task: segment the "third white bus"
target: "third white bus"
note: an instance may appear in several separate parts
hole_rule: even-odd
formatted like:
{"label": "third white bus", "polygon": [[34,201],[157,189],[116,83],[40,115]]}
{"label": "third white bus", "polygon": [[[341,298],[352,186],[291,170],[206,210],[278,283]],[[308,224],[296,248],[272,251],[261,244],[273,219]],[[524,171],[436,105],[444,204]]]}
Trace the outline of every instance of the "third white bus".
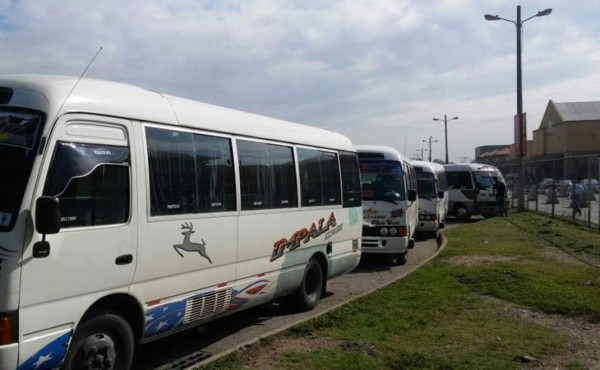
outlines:
{"label": "third white bus", "polygon": [[385,258],[388,262],[405,263],[408,250],[414,243],[414,239],[417,226],[418,213],[417,184],[415,172],[408,158],[393,148],[382,146],[374,146],[360,145],[356,147],[359,157],[363,199],[363,223],[362,254],[377,254]]}
{"label": "third white bus", "polygon": [[446,176],[444,168],[441,164],[430,162],[413,160],[412,163],[415,169],[418,187],[419,207],[419,218],[418,231],[421,232],[436,235],[439,229],[445,227],[445,221],[448,208],[448,194]]}

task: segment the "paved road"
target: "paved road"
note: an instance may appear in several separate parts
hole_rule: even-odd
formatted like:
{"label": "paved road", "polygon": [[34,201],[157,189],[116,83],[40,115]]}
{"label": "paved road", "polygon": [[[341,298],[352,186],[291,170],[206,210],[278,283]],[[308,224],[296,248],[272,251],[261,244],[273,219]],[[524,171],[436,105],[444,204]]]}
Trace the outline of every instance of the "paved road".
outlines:
{"label": "paved road", "polygon": [[324,313],[349,301],[386,285],[405,276],[436,255],[438,250],[438,244],[435,239],[420,240],[409,253],[405,266],[385,266],[372,260],[363,261],[354,272],[328,281],[327,294],[315,309],[309,312],[295,314],[280,312],[277,304],[273,303],[238,313],[210,323],[198,329],[192,329],[142,346],[142,358],[135,368],[145,370],[186,369],[193,365],[204,364],[264,337],[284,330],[296,324]]}

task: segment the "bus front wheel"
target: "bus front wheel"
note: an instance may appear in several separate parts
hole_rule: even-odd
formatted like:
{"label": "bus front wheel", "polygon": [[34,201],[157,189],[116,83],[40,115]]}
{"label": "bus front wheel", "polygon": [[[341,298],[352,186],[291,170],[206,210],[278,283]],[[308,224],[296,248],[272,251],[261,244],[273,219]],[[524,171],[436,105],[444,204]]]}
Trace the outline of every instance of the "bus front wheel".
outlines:
{"label": "bus front wheel", "polygon": [[456,219],[460,221],[467,221],[469,220],[471,216],[467,209],[464,205],[461,204],[456,206],[454,211]]}
{"label": "bus front wheel", "polygon": [[71,342],[62,370],[95,369],[128,370],[131,366],[134,354],[134,337],[130,325],[119,315],[111,313],[104,313],[93,317],[81,323],[77,329]]}

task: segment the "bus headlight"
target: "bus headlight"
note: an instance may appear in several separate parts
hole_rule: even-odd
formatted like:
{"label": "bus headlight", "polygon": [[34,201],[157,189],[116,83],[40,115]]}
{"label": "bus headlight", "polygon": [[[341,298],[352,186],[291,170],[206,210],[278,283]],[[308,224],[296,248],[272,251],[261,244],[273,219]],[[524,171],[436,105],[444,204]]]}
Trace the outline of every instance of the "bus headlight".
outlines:
{"label": "bus headlight", "polygon": [[384,227],[383,226],[380,230],[380,234],[383,236],[387,235],[388,233],[388,229]]}
{"label": "bus headlight", "polygon": [[394,236],[397,235],[398,231],[396,228],[392,227],[393,228],[389,228],[389,234],[390,236]]}

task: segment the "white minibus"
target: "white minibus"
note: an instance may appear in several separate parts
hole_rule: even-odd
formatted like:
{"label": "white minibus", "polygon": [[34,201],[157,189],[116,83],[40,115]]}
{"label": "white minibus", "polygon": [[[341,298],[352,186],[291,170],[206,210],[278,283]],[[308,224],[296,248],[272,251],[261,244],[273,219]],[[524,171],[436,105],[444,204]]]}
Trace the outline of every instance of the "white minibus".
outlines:
{"label": "white minibus", "polygon": [[363,221],[362,254],[378,254],[390,263],[405,264],[408,249],[414,245],[414,238],[417,227],[418,212],[417,183],[414,169],[409,160],[401,153],[389,146],[356,146],[359,157],[363,199]]}
{"label": "white minibus", "polygon": [[412,161],[412,165],[414,166],[417,180],[419,204],[419,218],[418,231],[435,235],[437,235],[438,230],[445,226],[445,220],[448,208],[448,195],[446,177],[443,165],[437,163],[422,161]]}
{"label": "white minibus", "polygon": [[19,75],[0,77],[0,321],[0,369],[129,369],[138,345],[283,296],[294,309],[313,309],[326,288],[326,280],[350,271],[359,263],[362,215],[358,161],[352,142],[338,133],[191,101],[123,84],[97,80],[55,76]]}
{"label": "white minibus", "polygon": [[[495,216],[497,213],[497,206],[496,197],[493,192],[494,178],[500,181],[504,181],[502,174],[496,167],[486,164],[468,163],[466,164],[450,164],[444,165],[448,186],[449,201],[448,204],[449,213],[453,215],[457,220],[464,221],[469,220],[472,215],[480,215],[486,218]],[[506,205],[508,206],[508,198],[506,198]]]}

